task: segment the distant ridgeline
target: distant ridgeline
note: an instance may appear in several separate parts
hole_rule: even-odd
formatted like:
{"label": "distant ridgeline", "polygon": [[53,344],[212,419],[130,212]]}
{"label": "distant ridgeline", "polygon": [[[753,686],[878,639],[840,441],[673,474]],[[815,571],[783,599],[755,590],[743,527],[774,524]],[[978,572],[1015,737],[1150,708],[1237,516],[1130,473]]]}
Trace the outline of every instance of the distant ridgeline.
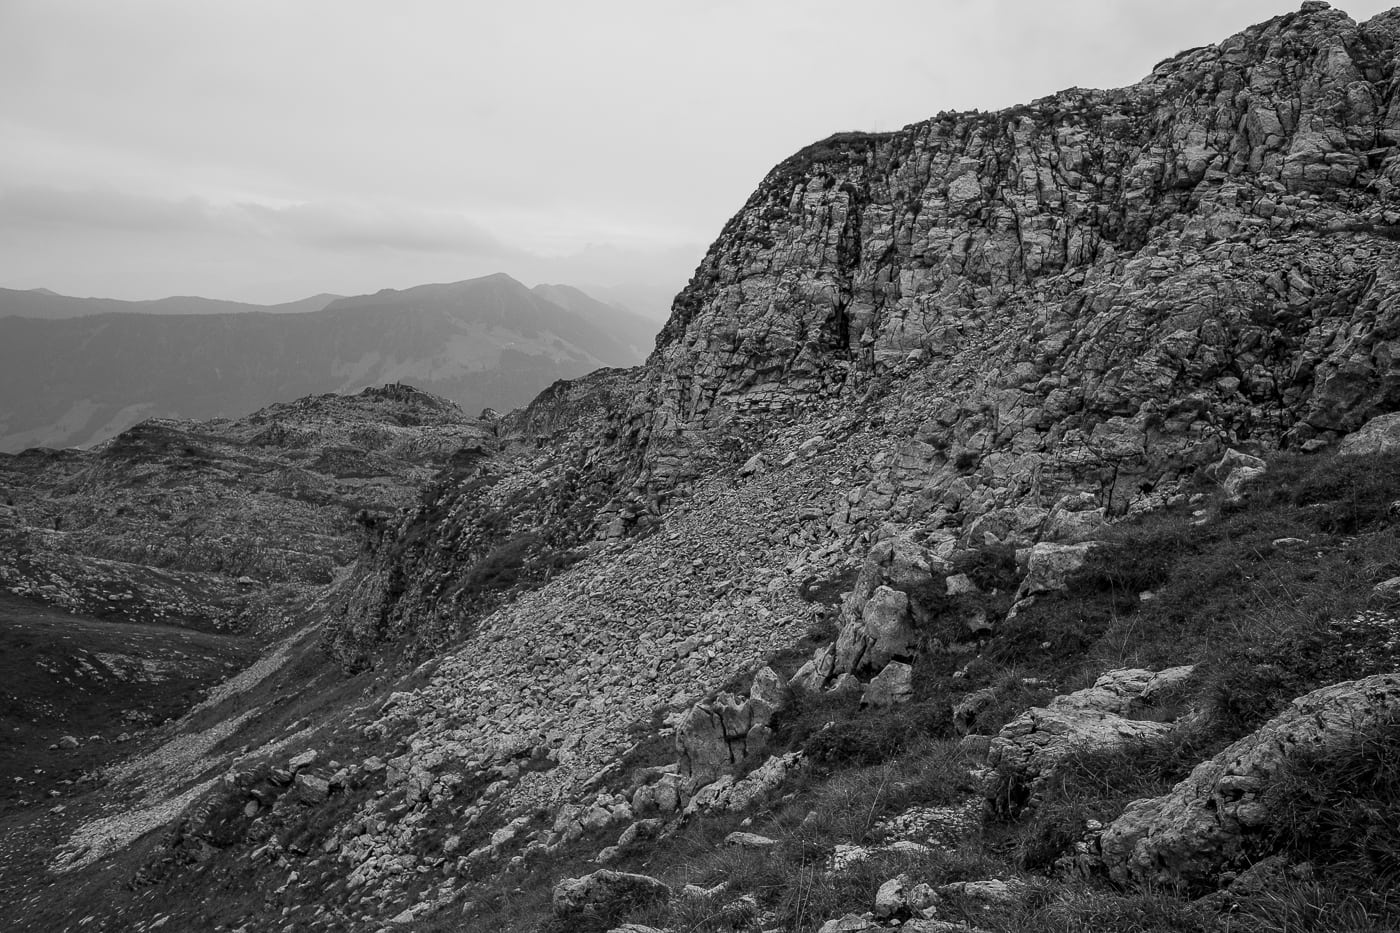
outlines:
{"label": "distant ridgeline", "polygon": [[489,406],[505,411],[524,404],[552,382],[604,367],[635,365],[650,351],[658,325],[566,286],[544,285],[532,290],[503,274],[458,283],[426,286],[348,298],[322,296],[268,308],[196,298],[138,302],[67,298],[46,293],[0,290],[0,452],[35,446],[84,446],[111,436],[141,420],[154,417],[193,419],[241,416],[271,403],[330,391],[347,392],[386,382],[405,382],[454,400],[470,413]]}

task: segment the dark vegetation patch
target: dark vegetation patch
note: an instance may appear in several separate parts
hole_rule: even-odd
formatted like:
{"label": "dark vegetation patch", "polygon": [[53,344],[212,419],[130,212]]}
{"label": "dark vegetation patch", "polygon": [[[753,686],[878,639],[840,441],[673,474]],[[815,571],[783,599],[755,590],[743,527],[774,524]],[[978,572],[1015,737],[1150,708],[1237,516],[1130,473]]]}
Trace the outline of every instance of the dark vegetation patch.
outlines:
{"label": "dark vegetation patch", "polygon": [[[99,621],[12,596],[0,595],[0,813],[41,804],[49,808],[92,784],[83,775],[149,744],[158,726],[181,715],[198,702],[206,690],[251,659],[254,650],[245,639],[166,626]],[[76,738],[82,743],[74,749],[52,748],[64,735]]]}
{"label": "dark vegetation patch", "polygon": [[[1236,734],[1256,727],[1294,697],[1322,685],[1396,668],[1400,650],[1385,627],[1350,621],[1367,610],[1390,611],[1374,593],[1375,583],[1400,573],[1400,531],[1390,511],[1400,495],[1400,456],[1327,458],[1280,455],[1239,504],[1215,509],[1209,501],[1159,512],[1113,527],[1107,546],[1094,550],[1084,568],[1071,577],[1069,592],[1039,597],[999,629],[987,657],[1060,682],[1082,686],[1103,670],[1125,666],[1160,667],[1202,662],[1201,690],[1214,697],[1213,708]],[[989,554],[985,577],[1006,565]]]}

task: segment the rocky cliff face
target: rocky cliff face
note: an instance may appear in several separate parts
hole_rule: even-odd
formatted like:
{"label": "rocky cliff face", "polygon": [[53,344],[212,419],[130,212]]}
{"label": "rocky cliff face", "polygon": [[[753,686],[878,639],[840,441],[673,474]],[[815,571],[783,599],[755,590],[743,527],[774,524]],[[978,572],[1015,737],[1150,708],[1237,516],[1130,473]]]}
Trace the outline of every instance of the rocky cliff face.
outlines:
{"label": "rocky cliff face", "polygon": [[[597,511],[589,517],[568,484],[556,485],[527,527],[576,542],[649,530],[673,501],[712,471],[736,467],[793,425],[845,412],[840,430],[879,439],[883,453],[860,467],[859,481],[821,505],[823,534],[850,547],[884,521],[918,522],[950,549],[987,540],[1075,539],[1079,532],[1046,526],[1053,512],[1115,516],[1169,501],[1183,479],[1233,445],[1318,448],[1400,402],[1400,313],[1394,297],[1400,224],[1400,99],[1393,87],[1400,15],[1388,12],[1361,26],[1323,4],[1305,8],[1161,63],[1137,86],[1111,91],[1072,89],[1002,113],[946,113],[891,134],[841,134],[803,150],[776,167],[723,230],[674,307],[648,365],[638,373],[556,387],[507,425],[524,443],[563,453]],[[415,537],[436,538],[460,562],[438,508],[413,523]],[[422,603],[396,610],[407,618],[437,611]],[[567,531],[552,518],[568,507]]]}
{"label": "rocky cliff face", "polygon": [[[1043,490],[1090,484],[1112,510],[1123,511],[1210,444],[1252,441],[1270,445],[1334,437],[1399,402],[1393,301],[1395,182],[1400,179],[1400,102],[1392,85],[1400,18],[1390,12],[1360,26],[1323,3],[1161,63],[1138,86],[1112,91],[1071,89],[1001,113],[945,114],[887,135],[839,135],[800,152],[774,169],[722,233],[680,297],[653,356],[652,433],[721,430],[728,421],[791,409],[813,398],[908,390],[907,457],[981,457],[983,472],[1037,473]],[[911,381],[887,378],[904,365],[917,370]]]}

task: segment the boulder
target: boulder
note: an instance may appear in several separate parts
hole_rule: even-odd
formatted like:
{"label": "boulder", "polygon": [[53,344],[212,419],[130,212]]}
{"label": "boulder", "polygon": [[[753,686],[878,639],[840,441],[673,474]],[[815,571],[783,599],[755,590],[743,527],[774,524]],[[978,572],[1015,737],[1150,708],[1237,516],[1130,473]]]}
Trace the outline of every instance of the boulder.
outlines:
{"label": "boulder", "polygon": [[742,811],[769,797],[794,773],[801,767],[803,756],[801,752],[790,752],[781,756],[773,756],[740,780],[736,781],[728,774],[698,791],[686,806],[686,813]]}
{"label": "boulder", "polygon": [[318,803],[326,800],[329,794],[329,782],[323,778],[304,772],[299,772],[295,779],[295,788],[301,800],[308,803]]}
{"label": "boulder", "polygon": [[1212,471],[1215,477],[1221,484],[1227,496],[1237,499],[1246,485],[1264,475],[1266,471],[1266,463],[1261,458],[1231,449],[1226,451],[1221,460],[1213,466]]}
{"label": "boulder", "polygon": [[669,900],[673,894],[670,887],[657,879],[649,876],[603,869],[578,878],[565,879],[555,886],[552,893],[552,909],[555,917],[562,920],[574,919],[591,914],[601,915]]}
{"label": "boulder", "polygon": [[972,692],[964,696],[955,704],[952,714],[955,731],[960,735],[966,735],[970,732],[978,716],[997,702],[998,692],[995,687],[988,686]]}
{"label": "boulder", "polygon": [[1225,867],[1260,853],[1246,853],[1247,840],[1267,832],[1275,817],[1268,804],[1270,786],[1291,762],[1303,756],[1322,756],[1352,747],[1368,727],[1394,721],[1400,714],[1400,674],[1377,675],[1318,689],[1296,700],[1283,713],[1202,764],[1165,796],[1135,801],[1103,833],[1099,841],[1100,859],[1113,880],[1175,885],[1209,881]]}
{"label": "boulder", "polygon": [[881,884],[877,892],[874,905],[874,914],[877,919],[891,919],[908,908],[907,897],[907,889],[911,883],[908,875],[900,875]]}
{"label": "boulder", "polygon": [[1067,590],[1067,578],[1084,565],[1091,549],[1097,545],[1094,541],[1075,544],[1061,544],[1042,542],[1029,549],[1026,558],[1026,574],[1017,593],[1017,599],[1039,594]]}
{"label": "boulder", "polygon": [[1179,689],[1193,669],[1181,666],[1156,673],[1138,668],[1106,672],[1090,688],[1054,698],[1046,707],[1026,710],[1001,729],[988,746],[987,763],[997,776],[988,790],[994,805],[1014,812],[1036,803],[1041,788],[1069,757],[1087,752],[1106,751],[1136,743],[1159,740],[1173,728],[1168,723],[1128,718],[1160,702]]}
{"label": "boulder", "polygon": [[913,696],[912,667],[908,664],[897,661],[891,661],[866,685],[861,700],[862,704],[876,708],[886,708],[911,701]]}
{"label": "boulder", "polygon": [[1394,412],[1373,418],[1358,430],[1345,437],[1338,448],[1338,455],[1362,455],[1400,452],[1400,412]]}
{"label": "boulder", "polygon": [[846,621],[836,643],[834,672],[839,673],[859,673],[865,670],[879,670],[892,660],[912,658],[917,643],[908,594],[881,584],[856,607],[856,601],[848,598],[846,609]]}

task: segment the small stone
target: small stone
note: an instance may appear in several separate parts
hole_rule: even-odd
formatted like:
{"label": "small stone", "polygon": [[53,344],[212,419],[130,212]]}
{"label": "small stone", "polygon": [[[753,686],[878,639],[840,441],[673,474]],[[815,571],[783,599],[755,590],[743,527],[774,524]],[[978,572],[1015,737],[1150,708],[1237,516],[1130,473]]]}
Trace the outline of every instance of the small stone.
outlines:
{"label": "small stone", "polygon": [[777,844],[776,840],[765,836],[749,832],[735,831],[726,836],[724,841],[726,845],[745,848],[770,848]]}

